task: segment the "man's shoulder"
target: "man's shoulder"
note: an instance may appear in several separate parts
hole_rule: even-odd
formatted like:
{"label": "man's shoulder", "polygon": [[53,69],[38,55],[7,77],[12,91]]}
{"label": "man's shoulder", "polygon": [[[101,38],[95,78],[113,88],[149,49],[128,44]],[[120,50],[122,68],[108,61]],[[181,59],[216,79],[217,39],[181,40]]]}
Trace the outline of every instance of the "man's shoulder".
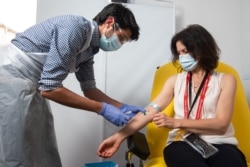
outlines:
{"label": "man's shoulder", "polygon": [[64,14],[66,15],[59,15],[53,16],[46,20],[49,21],[57,21],[72,20],[88,20],[82,16],[78,15],[68,14]]}

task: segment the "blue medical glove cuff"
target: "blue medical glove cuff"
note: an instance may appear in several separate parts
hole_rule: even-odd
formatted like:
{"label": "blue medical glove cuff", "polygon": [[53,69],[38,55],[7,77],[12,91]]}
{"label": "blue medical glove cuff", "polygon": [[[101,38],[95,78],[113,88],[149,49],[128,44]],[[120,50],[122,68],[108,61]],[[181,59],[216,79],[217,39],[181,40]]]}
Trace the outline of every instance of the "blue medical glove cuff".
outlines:
{"label": "blue medical glove cuff", "polygon": [[139,112],[143,112],[143,113],[147,111],[144,109],[144,108],[132,105],[124,104],[123,104],[120,108],[122,112],[126,114],[127,116],[128,114],[131,118],[133,117]]}
{"label": "blue medical glove cuff", "polygon": [[101,115],[110,122],[118,126],[123,126],[123,125],[128,123],[128,122],[131,118],[127,115],[122,112],[121,111],[120,109],[112,105],[105,103],[103,103],[103,106],[100,112],[98,113]]}

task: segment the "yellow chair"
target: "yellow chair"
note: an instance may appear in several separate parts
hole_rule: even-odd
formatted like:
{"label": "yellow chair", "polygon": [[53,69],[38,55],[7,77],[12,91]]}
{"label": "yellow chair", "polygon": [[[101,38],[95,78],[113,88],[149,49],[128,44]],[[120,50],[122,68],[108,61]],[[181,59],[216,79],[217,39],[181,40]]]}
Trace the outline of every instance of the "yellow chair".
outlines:
{"label": "yellow chair", "polygon": [[[239,147],[244,154],[245,154],[248,165],[250,167],[250,112],[248,104],[242,83],[238,74],[236,70],[232,67],[224,63],[220,62],[217,68],[218,71],[226,73],[231,73],[236,77],[237,81],[237,87],[235,101],[233,118],[232,120],[235,130],[235,135],[239,142]],[[149,123],[146,128],[146,136],[150,150],[150,154],[148,158],[144,163],[144,167],[166,167],[164,160],[163,154],[163,150],[165,147],[169,129],[165,128],[157,128],[154,123]],[[151,101],[158,95],[162,88],[167,78],[172,75],[177,73],[177,70],[173,64],[170,62],[158,68],[155,73],[153,85],[151,95]],[[173,116],[173,101],[169,106],[162,111],[163,112],[170,116]]]}

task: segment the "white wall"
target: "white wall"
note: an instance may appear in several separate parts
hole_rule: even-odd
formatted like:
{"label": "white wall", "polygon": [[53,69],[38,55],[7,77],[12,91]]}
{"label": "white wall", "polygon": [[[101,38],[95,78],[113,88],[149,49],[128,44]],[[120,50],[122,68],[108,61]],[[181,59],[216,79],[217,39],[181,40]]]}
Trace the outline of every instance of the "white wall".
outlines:
{"label": "white wall", "polygon": [[242,24],[241,37],[241,46],[242,54],[240,58],[242,65],[241,71],[243,81],[247,95],[248,99],[248,103],[250,106],[250,67],[249,69],[250,57],[249,47],[250,45],[250,18],[249,20],[250,12],[250,1],[248,0],[243,0],[242,5],[242,19],[241,26]]}
{"label": "white wall", "polygon": [[0,24],[2,23],[16,32],[24,31],[25,29],[34,24],[35,24],[36,18],[36,0],[21,0],[23,1],[17,0],[0,0]]}

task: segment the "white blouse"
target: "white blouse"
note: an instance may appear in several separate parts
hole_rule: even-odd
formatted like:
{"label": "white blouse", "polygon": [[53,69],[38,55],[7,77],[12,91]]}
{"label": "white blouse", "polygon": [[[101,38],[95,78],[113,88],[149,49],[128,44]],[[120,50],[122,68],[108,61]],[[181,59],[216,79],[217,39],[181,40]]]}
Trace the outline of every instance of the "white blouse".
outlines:
{"label": "white blouse", "polygon": [[[214,71],[210,77],[210,78],[204,100],[201,113],[201,118],[199,119],[205,119],[214,118],[216,114],[216,108],[221,89],[221,85],[220,84],[223,73],[221,73]],[[183,119],[184,117],[184,94],[186,87],[186,78],[187,72],[183,72],[179,74],[178,74],[175,85],[174,92],[174,107],[175,113],[174,118],[179,119]],[[203,135],[199,136],[201,137],[205,140],[210,143],[217,144],[221,144],[226,143],[230,144],[237,145],[238,143],[237,139],[234,136],[234,129],[232,124],[231,122],[225,134],[221,135]],[[174,141],[183,140],[182,138],[183,132],[179,129],[174,129],[169,132],[168,140],[167,138],[167,144],[169,144]],[[198,97],[194,105],[191,113],[190,114],[189,119],[195,119],[197,110],[197,108],[199,101],[199,97]],[[194,86],[192,89],[192,101],[195,97]]]}

